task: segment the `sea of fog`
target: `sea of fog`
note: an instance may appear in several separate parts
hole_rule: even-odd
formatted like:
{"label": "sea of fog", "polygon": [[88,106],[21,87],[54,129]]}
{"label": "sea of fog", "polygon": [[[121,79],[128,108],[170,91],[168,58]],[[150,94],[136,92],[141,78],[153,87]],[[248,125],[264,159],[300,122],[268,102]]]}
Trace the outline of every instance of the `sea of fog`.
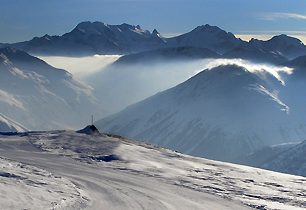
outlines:
{"label": "sea of fog", "polygon": [[107,111],[108,114],[115,113],[132,104],[142,100],[159,92],[175,86],[185,81],[203,70],[208,69],[208,70],[221,65],[235,65],[243,67],[247,71],[257,74],[261,72],[266,72],[275,77],[284,85],[285,82],[282,77],[283,74],[290,74],[292,70],[290,68],[252,62],[240,59],[215,59],[181,60],[173,61],[164,60],[148,62],[132,63],[122,65],[110,65],[118,59],[121,55],[94,55],[96,56],[78,57],[40,56],[39,57],[51,65],[68,71],[77,79],[91,86],[94,90],[94,95],[100,100],[104,102],[103,106]]}
{"label": "sea of fog", "polygon": [[54,67],[64,69],[71,73],[76,78],[80,80],[83,80],[89,76],[93,74],[103,70],[106,66],[114,62],[119,58],[122,56],[118,55],[93,55],[95,56],[75,57],[51,56],[36,56],[38,57]]}

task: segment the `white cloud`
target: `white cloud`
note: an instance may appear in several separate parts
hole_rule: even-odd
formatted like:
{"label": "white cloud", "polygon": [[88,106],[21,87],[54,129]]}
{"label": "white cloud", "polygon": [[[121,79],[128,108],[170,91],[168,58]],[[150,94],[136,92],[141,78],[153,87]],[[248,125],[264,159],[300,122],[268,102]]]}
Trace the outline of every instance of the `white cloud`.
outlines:
{"label": "white cloud", "polygon": [[174,32],[164,32],[166,33],[161,33],[162,36],[166,38],[170,38],[181,35],[184,33]]}
{"label": "white cloud", "polygon": [[271,34],[236,34],[234,35],[238,38],[241,38],[243,40],[248,41],[252,39],[253,38],[261,40],[268,40],[272,38],[274,36]]}
{"label": "white cloud", "polygon": [[214,68],[218,66],[227,65],[236,65],[245,68],[245,70],[254,73],[266,72],[273,76],[283,84],[281,85],[285,85],[285,81],[282,78],[282,73],[289,74],[293,73],[293,69],[285,66],[277,66],[265,64],[259,64],[253,63],[249,61],[241,59],[212,59],[207,65],[206,63],[205,69],[210,69]]}
{"label": "white cloud", "polygon": [[271,20],[286,19],[291,19],[302,20],[306,20],[306,15],[297,13],[271,13],[267,14],[261,15],[261,19],[267,20]]}

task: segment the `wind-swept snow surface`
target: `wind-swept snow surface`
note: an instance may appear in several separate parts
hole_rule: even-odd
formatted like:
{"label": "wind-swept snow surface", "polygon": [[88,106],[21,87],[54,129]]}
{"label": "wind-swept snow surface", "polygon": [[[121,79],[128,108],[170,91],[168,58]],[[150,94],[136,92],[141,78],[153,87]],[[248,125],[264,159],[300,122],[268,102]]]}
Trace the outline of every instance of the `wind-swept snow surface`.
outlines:
{"label": "wind-swept snow surface", "polygon": [[84,205],[86,197],[82,193],[77,186],[67,179],[59,176],[56,176],[45,170],[13,161],[4,158],[0,158],[0,192],[1,196],[0,199],[1,209],[71,209],[80,208]]}
{"label": "wind-swept snow surface", "polygon": [[[288,175],[248,167],[196,158],[153,146],[135,142],[111,135],[87,135],[74,132],[56,131],[54,132],[37,132],[20,135],[0,136],[0,156],[12,159],[9,161],[18,161],[31,170],[35,169],[44,174],[48,171],[52,174],[44,187],[48,188],[48,184],[52,184],[56,187],[67,187],[58,191],[63,191],[63,196],[72,195],[69,193],[76,192],[69,199],[76,202],[75,209],[83,208],[88,209],[202,209],[207,210],[248,209],[252,208],[261,209],[305,209],[306,178]],[[1,197],[11,190],[7,188],[7,177],[0,176]],[[12,171],[4,170],[9,173],[21,176],[18,165],[11,165]],[[53,198],[51,193],[49,197],[40,194],[42,201]],[[64,201],[61,204],[64,210],[69,203]],[[68,188],[65,184],[57,186],[60,180],[68,184]],[[19,189],[19,195],[26,193],[25,189]],[[58,181],[51,182],[57,177],[61,177]],[[28,208],[36,210],[37,206],[32,206]],[[48,207],[52,208],[52,201]],[[13,197],[6,202],[12,201]]]}

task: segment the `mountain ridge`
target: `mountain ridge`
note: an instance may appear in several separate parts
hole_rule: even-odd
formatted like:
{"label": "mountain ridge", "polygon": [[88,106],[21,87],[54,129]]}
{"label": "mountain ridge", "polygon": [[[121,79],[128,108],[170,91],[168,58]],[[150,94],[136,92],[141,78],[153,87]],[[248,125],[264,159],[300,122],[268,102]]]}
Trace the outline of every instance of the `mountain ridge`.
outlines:
{"label": "mountain ridge", "polygon": [[91,88],[84,84],[74,79],[71,74],[64,70],[55,68],[43,61],[22,51],[8,47],[0,50],[0,101],[1,113],[15,120],[28,128],[33,130],[42,129],[48,129],[69,128],[69,126],[76,126],[80,123],[83,123],[84,114],[89,115],[90,110],[97,110],[96,100],[92,94]]}
{"label": "mountain ridge", "polygon": [[[227,32],[216,26],[211,26],[208,24],[199,26],[188,32],[171,38],[165,38],[155,29],[151,32],[142,28],[138,25],[130,25],[126,23],[118,25],[111,25],[96,21],[95,22],[85,21],[80,23],[70,31],[60,36],[55,36],[45,35],[41,37],[35,37],[28,41],[9,44],[0,44],[0,47],[11,46],[33,54],[52,55],[81,56],[99,54],[126,54],[135,53],[167,47],[197,47],[209,49],[219,54],[223,54],[244,46],[255,47],[265,51],[267,53],[273,52],[275,55],[284,56],[290,59],[306,54],[306,47],[299,39],[283,35],[275,36],[269,40],[265,41],[253,39],[247,42],[235,37],[231,32]],[[278,42],[278,46],[274,47]]]}

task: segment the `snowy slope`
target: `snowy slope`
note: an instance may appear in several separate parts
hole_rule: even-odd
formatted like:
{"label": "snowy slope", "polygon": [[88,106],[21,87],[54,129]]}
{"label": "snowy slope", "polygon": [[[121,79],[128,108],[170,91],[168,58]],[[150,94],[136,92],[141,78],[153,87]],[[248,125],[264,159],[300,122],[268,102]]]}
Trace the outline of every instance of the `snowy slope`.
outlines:
{"label": "snowy slope", "polygon": [[17,123],[12,120],[1,114],[0,115],[0,132],[24,132],[28,130],[21,125]]}
{"label": "snowy slope", "polygon": [[1,209],[81,209],[85,202],[85,196],[77,186],[67,179],[54,175],[47,171],[42,169],[6,159],[0,157],[0,178],[1,196],[0,201],[1,205]]}
{"label": "snowy slope", "polygon": [[142,140],[189,154],[221,160],[232,161],[241,155],[250,153],[264,146],[291,141],[297,141],[305,138],[305,122],[291,117],[290,107],[278,96],[279,92],[285,88],[285,83],[281,77],[281,72],[271,70],[254,69],[250,66],[246,67],[231,65],[226,65],[213,68],[209,70],[205,70],[183,83],[179,85],[131,106],[116,114],[97,122],[97,127],[104,131]]}
{"label": "snowy slope", "polygon": [[[37,208],[37,206],[49,209],[55,206],[59,209],[195,209],[209,210],[248,209],[284,210],[293,209],[305,209],[305,190],[306,178],[282,174],[249,167],[196,158],[171,151],[109,135],[94,136],[76,133],[71,131],[56,131],[52,132],[38,132],[22,135],[0,136],[0,151],[1,157],[0,161],[1,169],[4,173],[0,177],[0,203],[15,204],[7,209],[13,209],[21,205],[19,201],[28,201],[25,206],[29,209]],[[14,196],[6,197],[12,190],[9,186],[16,187],[19,200]],[[33,201],[25,195],[30,191]],[[43,198],[37,201],[38,196]],[[34,207],[31,202],[36,202]],[[18,181],[19,176],[23,178]]]}
{"label": "snowy slope", "polygon": [[242,164],[255,167],[259,167],[259,168],[264,164],[271,161],[272,160],[277,156],[287,150],[300,143],[301,142],[287,142],[289,143],[285,143],[269,146],[265,147],[255,151],[255,152],[245,155],[247,156],[240,157],[235,160],[235,163]]}
{"label": "snowy slope", "polygon": [[286,173],[298,175],[306,176],[306,143],[305,141],[301,143],[296,145],[291,146],[290,148],[284,151],[283,151],[272,157],[260,165],[259,167],[281,172]]}
{"label": "snowy slope", "polygon": [[302,56],[300,56],[286,63],[286,65],[291,66],[303,68],[305,69],[306,67],[306,55]]}
{"label": "snowy slope", "polygon": [[85,122],[90,114],[100,110],[97,105],[93,96],[91,88],[73,79],[72,75],[64,70],[54,68],[43,61],[24,52],[10,48],[0,49],[0,103],[1,113],[8,117],[13,119],[20,123],[29,129],[46,129],[67,127],[66,128],[77,126]]}
{"label": "snowy slope", "polygon": [[[306,89],[306,63],[305,61],[306,57],[304,56],[303,56],[286,63],[284,64],[290,67],[294,69],[294,70],[290,76],[289,74],[286,78],[286,87],[280,95],[287,103],[291,108],[291,115],[296,119],[300,121],[305,121],[306,117],[306,95],[301,92]],[[303,138],[298,141],[304,141],[306,138]]]}
{"label": "snowy slope", "polygon": [[270,146],[263,149],[255,152],[245,157],[239,159],[237,162],[243,164],[275,171],[291,174],[297,175],[306,176],[306,161],[305,157],[306,149],[306,141],[299,143],[290,143]]}

